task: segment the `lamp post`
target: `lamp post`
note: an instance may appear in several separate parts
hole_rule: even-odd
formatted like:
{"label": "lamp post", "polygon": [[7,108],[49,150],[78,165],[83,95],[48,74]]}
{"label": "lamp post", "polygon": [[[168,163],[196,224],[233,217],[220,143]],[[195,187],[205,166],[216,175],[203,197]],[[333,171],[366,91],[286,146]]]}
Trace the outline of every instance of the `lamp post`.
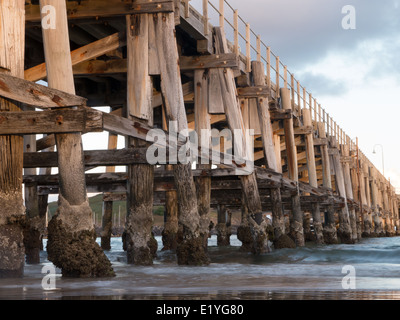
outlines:
{"label": "lamp post", "polygon": [[373,148],[373,154],[377,154],[376,153],[375,147],[378,146],[382,147],[381,148],[382,156],[382,164],[383,176],[385,176],[384,169],[384,157],[383,146],[380,144],[375,144]]}

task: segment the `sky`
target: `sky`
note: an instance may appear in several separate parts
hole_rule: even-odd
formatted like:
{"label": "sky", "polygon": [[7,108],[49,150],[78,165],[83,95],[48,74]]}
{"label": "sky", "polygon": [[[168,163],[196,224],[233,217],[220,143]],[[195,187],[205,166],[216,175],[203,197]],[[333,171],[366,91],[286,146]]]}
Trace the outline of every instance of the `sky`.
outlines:
{"label": "sky", "polygon": [[[385,173],[400,194],[400,160],[399,125],[400,114],[398,93],[400,93],[400,0],[300,0],[227,0],[234,9],[238,9],[239,14],[251,27],[281,60],[302,84],[353,140],[358,136],[360,149],[382,173],[382,149],[383,153]],[[349,11],[341,11],[346,5],[351,5],[354,9],[355,20],[349,20]],[[343,29],[342,20],[347,23],[355,22],[354,29]],[[200,9],[200,0],[192,0],[191,4]],[[241,32],[245,35],[244,24],[240,23]],[[218,8],[219,0],[210,0]],[[227,18],[230,10],[226,7],[225,11]],[[376,154],[372,153],[375,146]]]}

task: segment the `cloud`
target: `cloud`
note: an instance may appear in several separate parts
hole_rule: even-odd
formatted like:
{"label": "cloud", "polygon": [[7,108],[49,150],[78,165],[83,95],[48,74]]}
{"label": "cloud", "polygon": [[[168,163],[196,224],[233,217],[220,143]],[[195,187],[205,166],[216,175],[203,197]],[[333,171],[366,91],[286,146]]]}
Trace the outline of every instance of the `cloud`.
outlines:
{"label": "cloud", "polygon": [[301,75],[301,82],[304,87],[311,89],[314,96],[333,96],[341,94],[345,94],[348,92],[349,88],[345,83],[339,80],[333,79],[322,74],[317,74],[310,72],[306,72]]}
{"label": "cloud", "polygon": [[[282,61],[289,66],[301,66],[328,54],[332,50],[348,50],[355,49],[359,43],[368,39],[377,39],[398,33],[400,22],[398,18],[400,11],[398,1],[353,0],[352,4],[356,10],[356,30],[344,30],[341,23],[344,16],[341,9],[348,4],[348,0],[300,0],[254,0],[250,1],[236,0],[228,0],[232,7],[239,9],[239,14],[245,21],[250,23],[252,28],[257,34],[261,34],[263,41],[270,45],[273,52],[281,57]],[[224,12],[230,12],[227,8]],[[240,28],[244,28],[243,23]]]}

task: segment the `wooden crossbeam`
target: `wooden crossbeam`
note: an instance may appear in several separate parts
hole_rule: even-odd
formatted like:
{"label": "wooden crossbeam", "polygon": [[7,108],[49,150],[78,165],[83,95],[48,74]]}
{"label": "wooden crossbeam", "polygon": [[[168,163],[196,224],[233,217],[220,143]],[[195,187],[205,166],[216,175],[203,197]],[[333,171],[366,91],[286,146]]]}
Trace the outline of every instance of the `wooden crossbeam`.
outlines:
{"label": "wooden crossbeam", "polygon": [[239,98],[254,98],[265,97],[269,97],[270,93],[270,88],[266,86],[253,86],[251,87],[241,87],[237,88],[237,93]]}
{"label": "wooden crossbeam", "polygon": [[0,73],[0,96],[10,99],[32,106],[40,108],[53,108],[58,107],[81,106],[86,105],[86,99],[78,96],[37,84],[33,82],[18,78],[4,73]]}
{"label": "wooden crossbeam", "polygon": [[239,59],[236,54],[230,53],[225,54],[220,54],[197,56],[180,56],[180,69],[183,71],[197,69],[222,68],[237,68],[239,65]]}
{"label": "wooden crossbeam", "polygon": [[81,62],[73,66],[73,70],[74,76],[102,75],[109,75],[121,73],[127,73],[127,59],[113,59],[108,61],[100,60],[90,60]]}
{"label": "wooden crossbeam", "polygon": [[[311,134],[313,131],[313,127],[311,126],[303,126],[301,127],[295,127],[294,130],[294,135],[304,135]],[[283,128],[274,132],[274,134],[281,135],[285,135],[285,132]]]}
{"label": "wooden crossbeam", "polygon": [[293,115],[293,114],[292,110],[283,110],[277,109],[279,110],[270,110],[270,116],[272,121],[288,119],[291,119]]}
{"label": "wooden crossbeam", "polygon": [[[91,43],[72,51],[71,54],[71,60],[73,66],[84,61],[90,60],[100,56],[110,51],[117,49],[121,47],[126,46],[126,38],[124,33],[117,33]],[[42,79],[46,78],[47,75],[46,70],[46,63],[41,64],[36,66],[29,69],[25,70],[25,79],[31,81],[35,82]]]}
{"label": "wooden crossbeam", "polygon": [[[173,0],[158,0],[154,1],[142,0],[129,1],[125,0],[83,0],[81,1],[67,1],[67,12],[68,20],[118,16],[123,16],[131,14],[166,12],[174,12],[174,4]],[[26,16],[26,21],[32,23],[39,23],[41,20],[40,9],[39,5],[30,3],[25,6]]]}
{"label": "wooden crossbeam", "polygon": [[50,110],[39,112],[34,111],[18,112],[0,112],[0,135],[39,134],[60,133],[83,132],[99,132],[103,131],[103,118],[101,112],[87,108],[83,109],[73,110],[68,109],[58,110]]}
{"label": "wooden crossbeam", "polygon": [[[147,148],[127,148],[129,149],[111,150],[96,150],[84,151],[84,158],[85,166],[101,166],[120,165],[143,164],[147,164],[146,155]],[[58,167],[57,156],[57,152],[29,152],[24,154],[24,168],[51,167]]]}
{"label": "wooden crossbeam", "polygon": [[[213,177],[212,184],[212,190],[242,190],[240,180],[228,178],[237,175],[234,169],[216,169],[206,170],[193,170],[193,177],[204,176],[208,176]],[[86,181],[87,185],[110,185],[113,189],[116,184],[125,184],[127,179],[127,174],[122,172],[116,173],[106,173],[86,174]],[[154,176],[155,182],[155,191],[168,191],[175,188],[173,180],[173,173],[166,170],[155,170]],[[256,172],[258,189],[270,189],[282,185],[282,178],[277,175],[273,175],[269,177],[257,170]],[[58,175],[39,175],[41,176],[24,175],[23,183],[36,183],[40,186],[49,186],[59,184]],[[299,185],[300,191],[305,192],[316,197],[324,197],[332,195],[332,191],[326,188],[311,188],[308,184],[300,182]],[[286,186],[285,189],[291,192],[296,192],[297,186]]]}
{"label": "wooden crossbeam", "polygon": [[[223,190],[213,190],[211,197],[211,205],[221,204],[225,204],[231,207],[240,207],[242,204],[241,191],[233,191],[227,195],[223,193]],[[301,196],[300,198],[303,205],[319,202],[323,206],[327,206],[333,204],[339,206],[344,203],[343,199],[339,197],[333,197],[325,196],[321,197],[309,196]],[[105,193],[103,196],[103,201],[126,201],[126,193]],[[266,205],[269,210],[272,208],[269,205],[270,201],[269,197],[261,194],[261,200],[263,204],[263,210]],[[160,194],[155,196],[155,201],[154,205],[161,205],[165,203],[161,192]],[[283,196],[283,203],[290,208],[291,204],[290,198]]]}

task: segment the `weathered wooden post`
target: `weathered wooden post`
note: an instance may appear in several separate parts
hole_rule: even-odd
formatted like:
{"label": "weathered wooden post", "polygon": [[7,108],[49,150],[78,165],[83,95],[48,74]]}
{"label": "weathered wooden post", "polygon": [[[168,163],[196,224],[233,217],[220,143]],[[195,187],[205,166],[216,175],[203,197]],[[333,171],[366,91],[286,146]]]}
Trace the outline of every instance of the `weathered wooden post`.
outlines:
{"label": "weathered wooden post", "polygon": [[237,236],[238,240],[240,240],[242,244],[240,248],[240,251],[245,252],[251,252],[253,247],[253,240],[252,238],[250,225],[248,219],[248,209],[244,198],[244,194],[242,192],[241,213],[241,225],[238,227],[237,232]]}
{"label": "weathered wooden post", "polygon": [[[316,168],[314,146],[313,135],[314,134],[310,133],[305,135],[306,149],[306,153],[308,172],[309,183],[313,188],[318,188],[318,184]],[[316,244],[324,244],[323,233],[323,229],[321,219],[320,206],[318,202],[313,202],[311,205],[315,237]],[[311,114],[309,109],[303,108],[302,111],[303,118],[303,122],[304,126],[312,128],[312,123]]]}
{"label": "weathered wooden post", "polygon": [[[103,201],[103,212],[102,221],[101,242],[101,246],[103,250],[111,250],[112,221],[113,209],[113,201]],[[117,148],[118,139],[118,135],[109,132],[108,145],[108,149],[113,150]],[[106,172],[115,172],[115,166],[109,166],[106,168]]]}
{"label": "weathered wooden post", "polygon": [[[331,170],[329,158],[328,147],[328,142],[326,138],[325,125],[323,122],[318,122],[317,125],[320,139],[325,139],[326,143],[321,145],[320,148],[322,162],[323,176],[323,186],[332,190]],[[324,242],[327,244],[337,244],[337,234],[335,220],[335,211],[333,205],[329,203],[325,216],[325,220],[323,233],[324,235]]]}
{"label": "weathered wooden post", "polygon": [[361,236],[364,237],[370,237],[371,227],[369,224],[368,213],[369,209],[367,201],[366,190],[366,179],[364,169],[365,166],[362,160],[362,158],[361,158],[357,161],[359,161],[359,177],[360,199],[361,209],[362,221],[362,225],[361,227],[362,231]]}
{"label": "weathered wooden post", "polygon": [[[257,107],[259,122],[261,133],[264,156],[266,167],[271,169],[277,172],[281,172],[281,168],[278,168],[278,164],[276,156],[276,148],[280,148],[280,143],[280,139],[276,141],[277,145],[275,147],[271,119],[269,110],[268,97],[261,97],[257,99]],[[274,230],[274,244],[275,248],[283,248],[288,246],[292,247],[293,245],[286,234],[285,227],[285,222],[280,187],[276,188],[271,188],[270,191],[272,210],[272,223]],[[261,61],[252,61],[252,78],[254,86],[264,86],[266,85],[264,65]],[[280,149],[279,150],[279,161],[280,159]]]}
{"label": "weathered wooden post", "polygon": [[373,224],[372,213],[373,211],[371,201],[371,190],[370,183],[371,175],[368,164],[365,160],[362,164],[364,175],[365,194],[366,198],[367,211],[364,220],[364,229],[365,231],[369,230],[370,231],[364,235],[366,236],[375,236],[375,234],[373,231]]}
{"label": "weathered wooden post", "polygon": [[[48,194],[40,194],[42,195],[38,195],[38,208],[41,227],[42,232],[41,237],[41,250],[43,250],[43,237],[46,226],[47,228],[48,216]],[[39,168],[39,175],[50,175],[52,170],[51,166],[48,168]],[[42,152],[54,152],[55,147],[54,145],[52,146],[47,148],[41,151]]]}
{"label": "weathered wooden post", "polygon": [[[36,264],[40,263],[41,232],[43,228],[39,214],[39,208],[37,188],[37,183],[30,183],[32,184],[25,183],[25,203],[26,211],[27,225],[24,231],[24,242],[26,258],[26,262],[29,264]],[[36,152],[36,135],[24,136],[24,152]],[[36,168],[28,168],[24,169],[24,175],[36,175]]]}
{"label": "weathered wooden post", "polygon": [[[287,156],[288,167],[289,173],[289,178],[297,183],[298,183],[298,175],[297,152],[294,135],[293,118],[289,119],[283,119],[284,124],[285,140]],[[303,213],[301,209],[300,200],[300,193],[298,189],[297,193],[291,197],[292,211],[290,218],[290,230],[289,234],[294,240],[297,246],[304,246],[305,244],[303,226]],[[281,88],[280,91],[282,107],[284,109],[291,109],[290,90],[287,88]]]}
{"label": "weathered wooden post", "polygon": [[218,205],[217,209],[218,215],[218,222],[216,226],[217,234],[217,245],[220,246],[229,246],[230,244],[231,228],[229,223],[228,212],[228,211],[225,205]]}
{"label": "weathered wooden post", "polygon": [[111,248],[111,237],[112,223],[113,201],[103,201],[102,213],[103,213],[102,217],[102,221],[101,242],[101,248],[104,250],[110,250]]}
{"label": "weathered wooden post", "polygon": [[[233,135],[233,143],[235,152],[241,150],[241,154],[234,156],[244,159],[248,159],[249,153],[246,140],[246,134],[242,116],[236,93],[236,88],[233,70],[229,68],[221,69],[218,70],[222,96],[223,96],[224,109],[229,127]],[[253,251],[254,254],[264,253],[269,251],[268,242],[268,236],[266,230],[266,222],[263,220],[261,203],[255,174],[254,172],[247,175],[241,175],[240,179],[245,202],[249,213],[249,221],[254,242]],[[214,28],[216,54],[230,53],[228,47],[224,32],[220,27]]]}
{"label": "weathered wooden post", "polygon": [[[162,233],[162,238],[163,246],[162,251],[171,250],[175,251],[177,247],[178,243],[179,235],[179,218],[178,201],[177,194],[176,190],[169,190],[165,192],[165,199],[164,226]],[[163,130],[167,131],[168,129],[164,105],[162,107],[162,122]],[[172,171],[173,169],[172,165],[166,165],[164,170]]]}
{"label": "weathered wooden post", "polygon": [[349,212],[347,202],[346,192],[345,187],[343,173],[343,169],[340,160],[340,155],[336,139],[336,137],[331,136],[330,141],[332,153],[332,165],[334,169],[335,173],[335,179],[338,193],[344,200],[344,205],[339,211],[339,228],[337,232],[340,239],[342,243],[350,244],[354,243],[352,236],[350,224]]}
{"label": "weathered wooden post", "polygon": [[[20,223],[25,213],[25,209],[23,205],[22,186],[23,158],[23,140],[22,136],[15,135],[9,136],[4,135],[0,137],[0,251],[0,277],[19,277],[23,275],[24,261],[25,255],[23,241],[23,229]],[[0,73],[6,73],[20,78],[24,78],[25,27],[25,2],[21,0],[14,1],[8,0],[2,0],[0,4]],[[19,104],[6,99],[0,98],[0,111],[7,111],[18,112],[22,110]]]}
{"label": "weathered wooden post", "polygon": [[[209,99],[212,99],[209,95],[209,77],[208,70],[201,69],[199,70],[195,70],[194,76],[195,94],[195,129],[198,139],[199,153],[204,149],[208,151],[211,147],[211,133],[210,114],[208,113]],[[211,177],[196,177],[196,187],[198,206],[198,210],[200,218],[200,233],[203,238],[204,247],[207,248],[210,219],[209,217],[211,200]],[[201,163],[205,161],[199,155],[198,159],[197,168],[206,170],[211,168],[211,163]]]}
{"label": "weathered wooden post", "polygon": [[[128,263],[133,263],[139,265],[151,265],[153,261],[152,243],[153,207],[154,166],[147,164],[135,164],[128,166],[128,191],[126,233],[126,241]],[[153,122],[153,110],[151,101],[152,97],[152,80],[149,71],[149,22],[152,16],[148,14],[134,14],[126,17],[127,33],[127,53],[128,57],[127,74],[127,110],[129,118],[138,118],[142,119],[152,126]],[[128,143],[128,147],[144,147],[147,143],[138,139],[129,139]]]}
{"label": "weathered wooden post", "polygon": [[178,242],[178,233],[179,229],[178,220],[178,203],[177,194],[175,190],[167,191],[166,192],[165,215],[165,219],[164,228],[162,232],[162,238],[163,246],[162,251],[169,250],[176,250]]}
{"label": "weathered wooden post", "polygon": [[[178,61],[179,57],[175,34],[174,13],[156,13],[150,22],[150,26],[154,31],[154,38],[152,38],[152,47],[156,48],[157,54],[158,66],[161,79],[161,87],[167,119],[171,122],[175,122],[177,133],[183,132],[188,129],[188,125],[183,97],[182,85]],[[198,208],[196,193],[196,189],[191,169],[191,163],[185,164],[181,163],[173,164],[174,179],[177,192],[179,216],[179,221],[183,229],[183,240],[178,244],[177,249],[178,264],[192,265],[209,264],[209,258],[205,250],[200,229],[200,219]],[[175,129],[169,127],[170,133]]]}
{"label": "weathered wooden post", "polygon": [[352,186],[353,186],[353,194],[354,200],[358,205],[355,210],[355,214],[357,238],[359,240],[361,240],[362,234],[361,226],[362,226],[361,214],[362,210],[362,206],[360,192],[360,188],[358,175],[357,168],[355,164],[357,160],[356,158],[355,161],[352,161],[352,168],[350,169]]}
{"label": "weathered wooden post", "polygon": [[[49,260],[62,270],[62,274],[66,276],[98,276],[114,276],[111,264],[95,240],[95,232],[92,219],[92,211],[89,205],[86,189],[82,142],[80,133],[72,133],[70,134],[57,134],[56,139],[58,158],[60,188],[59,201],[59,206],[55,215],[49,223],[48,230],[49,234],[47,248]],[[75,92],[69,42],[66,3],[62,1],[40,0],[40,6],[43,17],[47,15],[46,6],[50,6],[55,16],[51,18],[55,28],[42,28],[48,83],[50,87],[74,94]]]}
{"label": "weathered wooden post", "polygon": [[376,236],[380,236],[383,230],[382,227],[382,223],[380,217],[379,207],[378,190],[376,174],[376,170],[372,165],[369,169],[371,178],[370,182],[371,194],[371,199],[372,217],[374,224],[374,235]]}
{"label": "weathered wooden post", "polygon": [[[342,152],[344,180],[346,195],[346,199],[354,200],[353,190],[352,185],[349,162],[351,161],[350,154],[349,145],[347,144],[343,144],[342,147]],[[349,212],[350,224],[352,235],[352,239],[355,243],[358,239],[357,232],[357,226],[355,209],[350,207]]]}

